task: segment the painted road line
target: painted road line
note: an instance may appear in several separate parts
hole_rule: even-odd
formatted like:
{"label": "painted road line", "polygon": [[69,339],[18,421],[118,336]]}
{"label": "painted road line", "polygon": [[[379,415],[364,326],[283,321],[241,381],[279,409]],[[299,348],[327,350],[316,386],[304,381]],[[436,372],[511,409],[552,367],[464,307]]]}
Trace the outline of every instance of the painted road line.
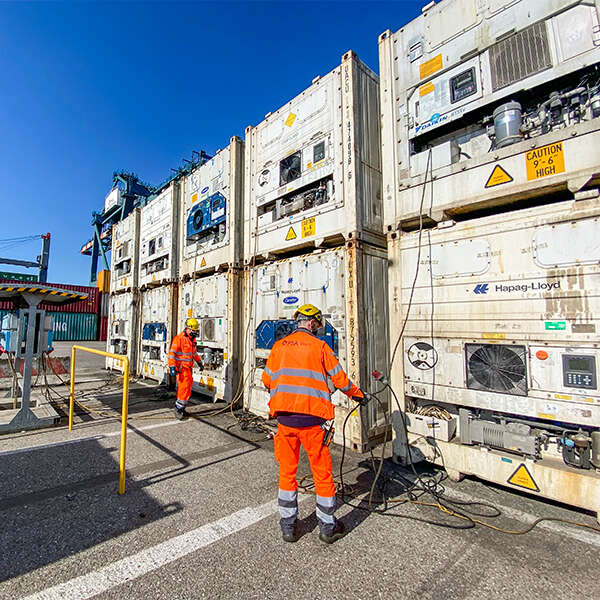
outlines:
{"label": "painted road line", "polygon": [[[547,530],[559,535],[568,537],[580,542],[595,546],[600,548],[600,534],[589,530],[554,521],[543,521],[535,527]],[[469,502],[473,502],[488,503],[501,511],[503,515],[527,524],[531,524],[541,517],[520,510],[502,505],[494,501],[487,501],[453,489],[446,489],[445,495],[452,499]],[[493,519],[488,519],[489,522],[496,525]],[[572,520],[576,521],[578,516],[574,516]]]}
{"label": "painted road line", "polygon": [[170,539],[94,571],[26,597],[22,600],[86,600],[122,584],[147,574],[242,530],[278,512],[277,499],[254,508],[248,507],[218,520],[176,537]]}
{"label": "painted road line", "polygon": [[[121,429],[115,431],[97,435],[84,437],[72,440],[67,440],[45,444],[30,446],[23,448],[4,451],[0,452],[0,457],[18,454],[66,445],[90,441],[95,441],[108,438],[121,436]],[[131,424],[128,425],[128,431],[134,435],[138,432],[143,432],[168,426],[179,425],[187,423],[175,420],[171,420],[165,423],[156,424],[143,427],[137,427],[133,428]]]}

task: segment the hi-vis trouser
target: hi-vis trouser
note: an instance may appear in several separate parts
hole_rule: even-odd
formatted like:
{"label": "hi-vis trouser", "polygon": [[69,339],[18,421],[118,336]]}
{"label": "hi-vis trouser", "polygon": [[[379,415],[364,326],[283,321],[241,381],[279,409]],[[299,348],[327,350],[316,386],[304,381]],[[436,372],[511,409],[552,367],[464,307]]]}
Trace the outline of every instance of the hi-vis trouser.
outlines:
{"label": "hi-vis trouser", "polygon": [[324,430],[319,426],[300,428],[288,427],[278,423],[278,429],[274,441],[275,458],[279,463],[279,491],[278,500],[280,515],[280,523],[283,530],[289,530],[293,528],[298,516],[297,487],[296,476],[299,458],[300,444],[307,453],[315,485],[316,494],[316,514],[321,531],[326,534],[330,534],[334,529],[336,522],[334,514],[335,510],[335,489],[333,479],[331,455],[328,447],[323,445]]}
{"label": "hi-vis trouser", "polygon": [[192,391],[193,379],[192,368],[182,367],[177,374],[177,400],[185,404],[190,399]]}

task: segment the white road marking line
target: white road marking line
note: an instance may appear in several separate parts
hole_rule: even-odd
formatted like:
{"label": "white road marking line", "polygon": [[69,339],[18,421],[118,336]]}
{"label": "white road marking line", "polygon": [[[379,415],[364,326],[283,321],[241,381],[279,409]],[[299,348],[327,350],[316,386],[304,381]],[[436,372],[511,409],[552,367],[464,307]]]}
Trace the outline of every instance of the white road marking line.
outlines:
{"label": "white road marking line", "polygon": [[176,537],[170,539],[94,571],[26,597],[22,600],[83,600],[91,598],[112,588],[151,572],[237,532],[242,530],[278,512],[277,499],[254,508],[248,507],[218,520]]}
{"label": "white road marking line", "polygon": [[[543,521],[535,527],[548,530],[554,533],[571,538],[584,543],[595,546],[600,547],[600,534],[583,528],[577,529],[573,526],[553,521]],[[446,494],[448,497],[463,501],[488,503],[499,509],[504,515],[527,524],[531,524],[543,515],[535,515],[513,508],[499,504],[494,501],[489,501],[474,497],[470,495],[454,489],[446,489]],[[577,520],[576,516],[571,520]]]}
{"label": "white road marking line", "polygon": [[[0,457],[5,456],[18,454],[66,445],[89,441],[95,441],[107,438],[116,437],[121,435],[121,429],[115,431],[97,435],[84,437],[72,440],[67,440],[45,444],[36,445],[18,449],[4,451],[0,452]],[[128,427],[129,434],[135,434],[139,431],[145,431],[175,425],[180,425],[181,421],[171,420],[169,422],[151,425],[144,427],[136,427],[136,430],[131,429],[131,423]]]}

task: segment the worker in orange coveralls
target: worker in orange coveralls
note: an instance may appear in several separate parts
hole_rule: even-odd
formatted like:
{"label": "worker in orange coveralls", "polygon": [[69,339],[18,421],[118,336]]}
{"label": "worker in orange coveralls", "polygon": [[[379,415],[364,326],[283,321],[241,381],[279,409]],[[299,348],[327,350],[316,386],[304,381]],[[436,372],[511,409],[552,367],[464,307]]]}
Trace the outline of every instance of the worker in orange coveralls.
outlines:
{"label": "worker in orange coveralls", "polygon": [[175,417],[180,420],[187,416],[185,409],[187,403],[191,395],[193,382],[192,369],[194,360],[202,370],[203,366],[200,357],[197,353],[195,340],[199,331],[199,326],[198,321],[194,318],[188,318],[185,323],[185,327],[184,331],[176,335],[172,342],[168,357],[168,362],[170,375],[177,378],[177,397],[174,409],[173,409]]}
{"label": "worker in orange coveralls", "polygon": [[270,414],[277,417],[278,427],[274,442],[275,457],[279,464],[279,487],[278,500],[283,541],[297,542],[297,483],[296,476],[301,444],[307,453],[316,489],[316,514],[320,529],[319,538],[326,543],[332,543],[344,536],[346,532],[343,522],[337,521],[334,515],[336,504],[331,455],[325,440],[324,424],[334,418],[334,406],[331,401],[328,380],[338,389],[361,404],[365,404],[365,397],[361,390],[350,381],[330,347],[314,334],[325,325],[321,311],[313,305],[305,304],[298,309],[294,315],[297,322],[297,330],[274,343],[261,379],[270,393]]}

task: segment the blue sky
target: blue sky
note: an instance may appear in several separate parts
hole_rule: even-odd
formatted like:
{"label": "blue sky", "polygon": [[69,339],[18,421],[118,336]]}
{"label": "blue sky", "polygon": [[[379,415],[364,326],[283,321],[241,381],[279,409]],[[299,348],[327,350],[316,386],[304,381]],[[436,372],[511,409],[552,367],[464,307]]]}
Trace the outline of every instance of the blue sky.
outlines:
{"label": "blue sky", "polygon": [[[255,124],[310,85],[312,79],[336,67],[345,51],[352,48],[365,63],[378,72],[378,34],[387,29],[396,30],[419,14],[426,0],[408,1],[304,2],[152,2],[0,3],[0,70],[2,81],[0,96],[0,256],[35,260],[42,244],[36,240],[3,251],[1,239],[52,232],[49,282],[88,284],[90,259],[79,254],[79,248],[91,236],[90,213],[101,208],[115,169],[133,170],[144,180],[157,185],[194,150],[214,151],[225,146],[232,135],[243,136],[246,125]],[[2,264],[0,270],[20,270]]]}

